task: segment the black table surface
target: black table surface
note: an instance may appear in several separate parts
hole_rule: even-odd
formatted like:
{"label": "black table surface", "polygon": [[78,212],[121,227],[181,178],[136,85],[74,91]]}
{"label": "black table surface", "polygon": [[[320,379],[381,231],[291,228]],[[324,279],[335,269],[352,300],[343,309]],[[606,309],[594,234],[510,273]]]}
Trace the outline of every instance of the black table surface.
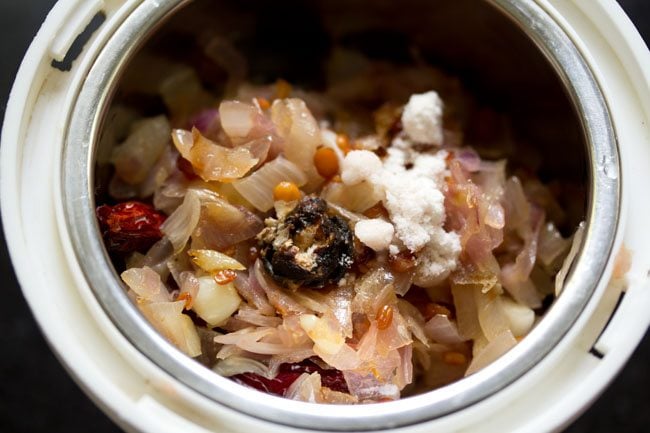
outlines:
{"label": "black table surface", "polygon": [[[120,432],[121,430],[92,403],[69,377],[46,344],[23,297],[10,264],[3,235],[0,234],[0,433],[42,432],[57,433],[91,432],[96,433]],[[594,405],[565,431],[571,433],[650,432],[650,338],[647,334],[632,358],[620,374]],[[0,69],[0,112],[3,119],[9,92],[20,62],[32,38],[55,0],[0,0],[0,51],[2,58]],[[620,3],[634,22],[646,41],[650,40],[650,0],[620,0]]]}

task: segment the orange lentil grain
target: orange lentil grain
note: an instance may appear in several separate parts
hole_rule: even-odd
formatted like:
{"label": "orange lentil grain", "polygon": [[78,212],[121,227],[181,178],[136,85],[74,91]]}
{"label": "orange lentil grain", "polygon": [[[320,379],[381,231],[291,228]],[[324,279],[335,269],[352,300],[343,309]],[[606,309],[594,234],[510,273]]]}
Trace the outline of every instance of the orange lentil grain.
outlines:
{"label": "orange lentil grain", "polygon": [[327,179],[331,178],[339,173],[339,165],[338,158],[334,150],[328,147],[320,147],[316,152],[314,158],[314,163],[317,170],[319,174],[323,177]]}
{"label": "orange lentil grain", "polygon": [[295,183],[291,182],[284,181],[279,183],[275,186],[273,190],[273,194],[274,200],[287,201],[292,201],[300,199],[301,195],[300,191],[298,187]]}
{"label": "orange lentil grain", "polygon": [[446,307],[440,304],[436,303],[428,303],[424,308],[423,315],[427,321],[437,315],[443,315],[449,318],[453,317],[452,316],[452,312]]}
{"label": "orange lentil grain", "polygon": [[388,328],[391,324],[393,319],[393,307],[389,305],[383,305],[377,313],[377,326],[379,330],[384,330]]}

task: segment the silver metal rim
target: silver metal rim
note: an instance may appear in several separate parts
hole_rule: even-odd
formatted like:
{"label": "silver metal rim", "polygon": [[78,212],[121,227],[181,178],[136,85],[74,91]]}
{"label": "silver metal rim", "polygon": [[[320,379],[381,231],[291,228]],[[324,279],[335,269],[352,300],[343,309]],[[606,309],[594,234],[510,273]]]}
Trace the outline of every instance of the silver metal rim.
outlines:
{"label": "silver metal rim", "polygon": [[102,307],[127,340],[156,365],[181,383],[218,403],[251,416],[284,425],[319,430],[361,430],[384,429],[415,424],[461,410],[498,392],[525,374],[550,352],[570,329],[596,290],[611,252],[618,223],[621,180],[617,145],[607,106],[599,87],[586,62],[570,39],[553,19],[532,0],[486,0],[498,8],[528,35],[552,64],[564,84],[583,123],[583,131],[587,142],[591,183],[586,234],[581,250],[562,295],[539,324],[523,342],[487,368],[469,377],[435,391],[389,403],[357,406],[327,406],[292,401],[264,394],[241,386],[214,373],[182,354],[157,333],[140,314],[125,294],[102,243],[95,218],[93,188],[94,151],[104,114],[121,72],[146,37],[189,0],[144,0],[106,43],[97,58],[77,99],[68,126],[62,166],[62,194],[67,227],[80,269]]}

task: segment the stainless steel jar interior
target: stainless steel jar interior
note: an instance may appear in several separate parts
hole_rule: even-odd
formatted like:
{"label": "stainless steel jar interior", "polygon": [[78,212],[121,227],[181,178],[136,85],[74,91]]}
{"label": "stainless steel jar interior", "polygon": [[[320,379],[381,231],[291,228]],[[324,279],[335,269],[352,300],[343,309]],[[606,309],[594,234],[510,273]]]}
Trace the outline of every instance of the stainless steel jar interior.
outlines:
{"label": "stainless steel jar interior", "polygon": [[[319,1],[306,6],[298,1],[262,2],[236,2],[164,0],[144,0],[122,24],[101,50],[76,101],[69,121],[63,161],[63,196],[67,225],[80,267],[91,289],[117,328],[143,354],[177,380],[214,401],[251,416],[282,424],[319,430],[370,430],[412,425],[463,409],[498,392],[531,369],[561,340],[590,299],[600,279],[611,250],[618,219],[620,179],[616,142],[605,101],[587,63],[557,23],[532,0],[441,0],[425,2],[410,0],[401,2]],[[151,328],[126,296],[99,236],[94,214],[95,160],[104,120],[112,101],[121,98],[147,49],[158,49],[166,43],[165,35],[209,29],[239,34],[253,59],[252,71],[261,75],[274,73],[309,84],[310,75],[318,61],[323,34],[335,39],[363,30],[380,28],[384,35],[404,34],[420,48],[423,58],[460,76],[469,89],[511,114],[519,130],[539,153],[544,164],[542,173],[549,177],[588,179],[589,202],[576,204],[584,208],[588,227],[582,249],[563,293],[537,327],[521,344],[483,371],[438,390],[394,402],[361,406],[323,406],[285,400],[250,390],[217,375],[182,355]],[[295,23],[296,17],[304,17],[305,23]]]}

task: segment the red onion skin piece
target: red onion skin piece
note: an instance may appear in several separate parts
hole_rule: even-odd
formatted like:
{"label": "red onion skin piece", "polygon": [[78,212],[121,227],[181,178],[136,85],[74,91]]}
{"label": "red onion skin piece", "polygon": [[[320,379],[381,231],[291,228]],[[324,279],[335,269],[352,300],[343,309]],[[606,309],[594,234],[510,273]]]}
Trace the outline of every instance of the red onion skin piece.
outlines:
{"label": "red onion skin piece", "polygon": [[231,379],[238,383],[251,387],[266,393],[280,396],[284,396],[285,392],[291,385],[302,373],[306,373],[310,374],[316,372],[320,373],[322,386],[327,387],[334,391],[348,393],[349,391],[342,372],[334,369],[324,369],[308,359],[299,363],[287,364],[282,364],[276,377],[272,379],[268,379],[255,373],[245,373],[232,376]]}

